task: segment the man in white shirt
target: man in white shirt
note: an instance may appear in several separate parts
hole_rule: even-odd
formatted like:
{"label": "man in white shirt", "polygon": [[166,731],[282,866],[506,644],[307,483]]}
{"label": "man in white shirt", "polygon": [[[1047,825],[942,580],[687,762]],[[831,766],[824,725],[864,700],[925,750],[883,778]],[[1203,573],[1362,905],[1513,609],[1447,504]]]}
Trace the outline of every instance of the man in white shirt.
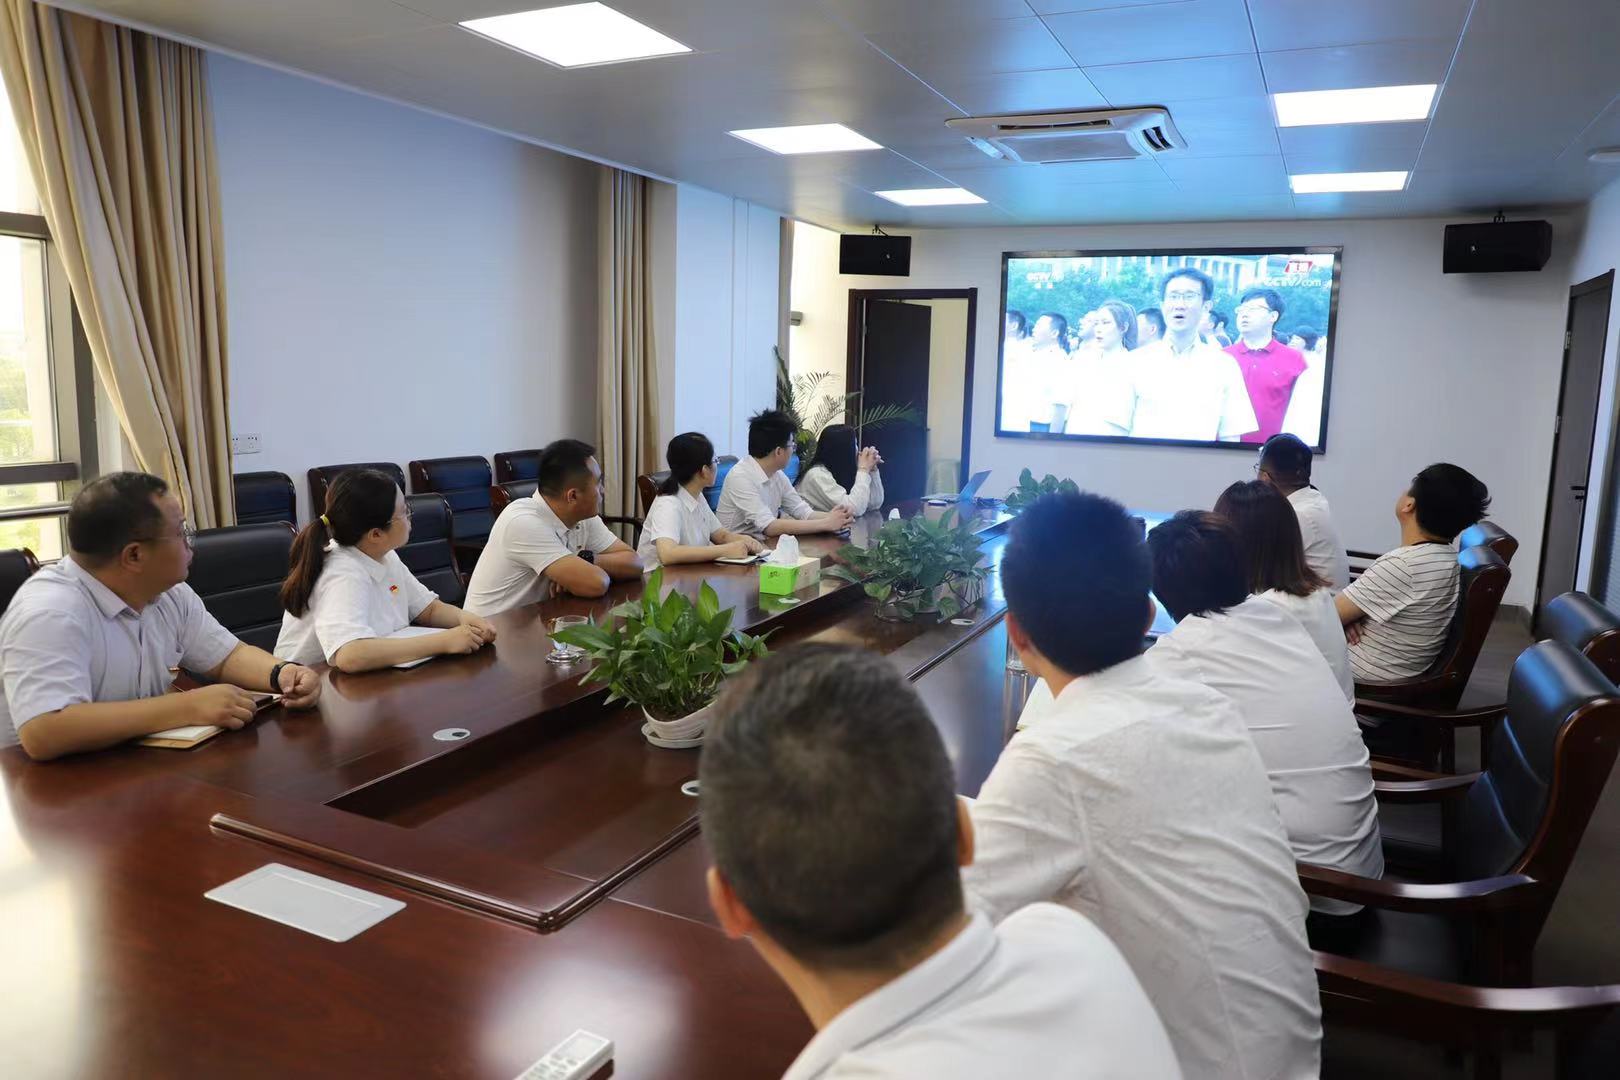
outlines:
{"label": "man in white shirt", "polygon": [[1385,682],[1423,674],[1439,656],[1456,609],[1460,569],[1454,544],[1457,535],[1484,517],[1491,503],[1487,486],[1458,465],[1439,463],[1423,469],[1397,501],[1395,511],[1401,532],[1401,545],[1381,557],[1337,597],[1337,608],[1346,628],[1352,669],[1358,682]]}
{"label": "man in white shirt", "polygon": [[[1236,706],[1264,763],[1296,861],[1379,879],[1385,868],[1369,756],[1353,711],[1320,650],[1294,616],[1266,598],[1250,595],[1245,553],[1234,525],[1210,512],[1183,511],[1149,533],[1153,591],[1178,624],[1152,647],[1150,661],[1218,692]],[[1312,912],[1336,917],[1355,914],[1360,905],[1312,897]]]}
{"label": "man in white shirt", "polygon": [[748,940],[797,997],[818,1032],[785,1074],[787,1080],[981,1080],[992,1077],[1108,1077],[1153,1080],[1181,1075],[1163,1026],[1127,962],[1094,924],[1067,908],[1038,903],[1011,914],[997,926],[965,911],[959,867],[973,860],[973,833],[942,741],[917,693],[888,659],[845,646],[807,645],[756,662],[726,690],[709,728],[700,765],[702,826],[715,862],[708,875],[709,898],[726,933]]}
{"label": "man in white shirt", "polygon": [[716,516],[726,530],[769,538],[781,535],[838,532],[848,527],[854,518],[847,506],[839,505],[826,512],[817,512],[793,487],[784,471],[792,455],[791,446],[797,428],[785,413],[772,409],[757,414],[749,421],[749,454],[732,467],[724,482]]}
{"label": "man in white shirt", "polygon": [[1009,608],[1007,631],[1030,674],[1045,680],[1055,696],[1044,714],[1009,742],[971,809],[977,857],[963,875],[972,904],[996,921],[1025,904],[1049,900],[1085,914],[1120,947],[1164,1021],[1185,1075],[1200,1078],[1314,1078],[1319,1067],[1320,1005],[1305,924],[1308,905],[1263,764],[1237,710],[1225,697],[1142,656],[1143,636],[1153,619],[1149,560],[1140,525],[1123,507],[1099,496],[1084,493],[1045,496],[1019,514],[1004,552],[1000,578]]}
{"label": "man in white shirt", "polygon": [[1311,484],[1313,456],[1308,445],[1295,435],[1284,433],[1273,436],[1262,445],[1255,468],[1256,476],[1282,493],[1288,500],[1298,517],[1307,565],[1337,593],[1349,583],[1348,555],[1334,524],[1328,499]]}
{"label": "man in white shirt", "polygon": [[[237,730],[252,719],[256,707],[251,690],[280,692],[289,707],[308,708],[318,700],[321,680],[306,667],[282,663],[265,651],[239,641],[208,613],[199,597],[184,583],[192,557],[191,530],[183,518],[180,503],[160,478],[141,473],[110,473],[82,487],[66,517],[70,554],[31,576],[16,593],[0,624],[0,674],[5,692],[0,704],[0,747],[18,743],[36,761],[97,749],[170,728],[200,724]],[[179,666],[214,683],[185,693],[169,693]]]}
{"label": "man in white shirt", "polygon": [[1239,365],[1219,345],[1202,339],[1198,327],[1212,305],[1214,286],[1208,275],[1189,266],[1172,270],[1161,285],[1162,313],[1166,326],[1165,337],[1130,354],[1131,374],[1129,433],[1132,437],[1170,440],[1235,442],[1259,427]]}
{"label": "man in white shirt", "polygon": [[599,517],[602,473],[592,447],[578,440],[564,439],[551,443],[540,454],[537,491],[533,496],[513,501],[497,520],[470,579],[464,610],[484,617],[548,598],[554,590],[589,598],[604,596],[613,581],[640,579],[644,567],[635,552],[609,530]]}

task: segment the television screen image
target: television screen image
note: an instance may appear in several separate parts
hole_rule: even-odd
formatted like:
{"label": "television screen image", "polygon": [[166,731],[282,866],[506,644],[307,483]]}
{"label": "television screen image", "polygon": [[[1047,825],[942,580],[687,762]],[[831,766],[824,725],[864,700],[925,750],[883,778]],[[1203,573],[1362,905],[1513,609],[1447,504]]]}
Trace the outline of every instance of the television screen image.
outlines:
{"label": "television screen image", "polygon": [[998,376],[996,435],[1006,437],[1139,442],[1252,448],[1278,432],[1294,433],[1314,449],[1324,450],[1333,336],[1342,248],[1314,247],[1298,250],[1230,249],[1079,252],[1010,252],[1003,255],[1003,314]]}

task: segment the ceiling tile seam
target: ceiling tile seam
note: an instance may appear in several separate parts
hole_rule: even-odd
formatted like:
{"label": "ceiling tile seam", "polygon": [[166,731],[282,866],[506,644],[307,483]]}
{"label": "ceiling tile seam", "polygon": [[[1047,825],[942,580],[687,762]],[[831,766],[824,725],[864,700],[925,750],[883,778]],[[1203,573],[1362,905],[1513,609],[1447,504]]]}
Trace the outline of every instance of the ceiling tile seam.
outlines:
{"label": "ceiling tile seam", "polygon": [[1078,60],[1067,46],[1055,32],[1051,30],[1044,16],[1036,15],[1037,19],[1048,36],[1069,59],[1072,67],[1067,69],[1057,68],[1040,70],[1076,70],[1091,88],[1094,93],[1112,106],[1112,101],[1104,95],[1081,66]]}
{"label": "ceiling tile seam", "polygon": [[[1430,107],[1430,114],[1418,150],[1413,159],[1411,174],[1415,175],[1420,167],[1422,155],[1447,88],[1478,4],[1478,0],[1470,0],[1469,7],[1459,31],[1457,42],[1453,50],[1445,71]],[[1411,178],[1409,174],[1408,184]]]}
{"label": "ceiling tile seam", "polygon": [[848,20],[822,5],[818,5],[818,9],[823,17],[873,50],[919,84],[939,98],[963,116],[970,116],[970,113],[875,43],[865,34],[856,29]]}
{"label": "ceiling tile seam", "polygon": [[[1275,109],[1264,65],[1259,60],[1258,40],[1249,0],[1243,0],[1245,16],[1249,28],[1251,41],[1254,45],[1254,52],[1256,63],[1260,68],[1261,78],[1272,120],[1270,130],[1277,149],[1278,156],[1282,159],[1285,170],[1288,168],[1287,157],[1284,153],[1275,120]],[[1290,185],[1290,195],[1292,198],[1291,183]]]}
{"label": "ceiling tile seam", "polygon": [[1620,92],[1596,112],[1587,123],[1553,159],[1553,166],[1557,165],[1575,146],[1583,141],[1586,135],[1610,109],[1620,102]]}

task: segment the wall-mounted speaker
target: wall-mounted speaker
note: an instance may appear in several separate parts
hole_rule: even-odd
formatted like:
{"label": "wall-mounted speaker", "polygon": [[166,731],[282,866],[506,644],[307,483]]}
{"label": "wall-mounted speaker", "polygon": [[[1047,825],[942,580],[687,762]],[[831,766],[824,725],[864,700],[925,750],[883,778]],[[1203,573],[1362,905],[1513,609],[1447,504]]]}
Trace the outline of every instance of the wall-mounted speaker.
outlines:
{"label": "wall-mounted speaker", "polygon": [[911,236],[845,234],[840,236],[840,253],[839,274],[909,276]]}
{"label": "wall-mounted speaker", "polygon": [[1539,220],[1447,225],[1444,234],[1443,273],[1478,273],[1540,271],[1551,258],[1552,228],[1548,221]]}

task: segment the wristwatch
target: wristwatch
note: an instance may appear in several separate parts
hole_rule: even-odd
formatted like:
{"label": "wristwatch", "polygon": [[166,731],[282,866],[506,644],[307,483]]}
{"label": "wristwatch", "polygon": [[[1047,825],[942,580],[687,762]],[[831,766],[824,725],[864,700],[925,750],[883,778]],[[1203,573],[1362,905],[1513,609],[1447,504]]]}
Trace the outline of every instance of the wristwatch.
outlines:
{"label": "wristwatch", "polygon": [[596,560],[596,553],[591,549],[587,548],[582,550],[578,553],[578,557],[589,563],[594,564]]}
{"label": "wristwatch", "polygon": [[270,691],[279,694],[283,693],[279,680],[282,670],[287,667],[291,666],[291,662],[279,661],[272,667],[269,678]]}

